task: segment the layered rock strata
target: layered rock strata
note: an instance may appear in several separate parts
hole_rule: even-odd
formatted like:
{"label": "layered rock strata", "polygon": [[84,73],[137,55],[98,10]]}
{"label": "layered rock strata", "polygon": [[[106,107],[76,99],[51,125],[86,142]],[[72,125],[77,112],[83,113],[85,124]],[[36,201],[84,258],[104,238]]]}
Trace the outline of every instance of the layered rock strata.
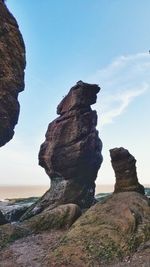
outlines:
{"label": "layered rock strata", "polygon": [[0,0],[0,146],[4,145],[13,137],[14,133],[14,128],[18,121],[19,112],[20,108],[18,100],[18,95],[24,88],[24,80],[25,58],[25,48],[22,36],[19,30],[18,25],[15,19],[11,13],[10,13],[5,4],[4,1]]}
{"label": "layered rock strata", "polygon": [[144,188],[138,181],[136,169],[136,159],[130,154],[128,150],[122,147],[120,148],[115,148],[110,150],[110,154],[112,166],[114,170],[116,178],[116,182],[114,191],[115,193],[129,191],[135,191],[144,194]]}
{"label": "layered rock strata", "polygon": [[[96,103],[97,93],[101,90],[96,84],[88,84],[80,81],[73,87],[72,87],[68,94],[57,107],[57,113],[59,117],[49,124],[45,141],[41,146],[39,154],[39,163],[45,170],[51,180],[51,188],[40,200],[34,207],[30,208],[29,216],[40,212],[48,206],[55,207],[61,204],[72,203],[79,205],[82,208],[88,208],[94,203],[95,185],[97,174],[102,162],[102,157],[101,153],[102,147],[102,143],[98,136],[98,131],[96,130],[97,120],[97,113],[90,108],[92,104]],[[25,213],[23,219],[27,218]]]}

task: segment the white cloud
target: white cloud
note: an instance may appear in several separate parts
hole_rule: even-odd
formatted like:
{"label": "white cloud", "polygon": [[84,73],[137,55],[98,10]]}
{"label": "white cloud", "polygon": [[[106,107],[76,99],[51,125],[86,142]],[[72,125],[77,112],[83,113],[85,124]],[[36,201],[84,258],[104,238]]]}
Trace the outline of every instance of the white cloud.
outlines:
{"label": "white cloud", "polygon": [[126,92],[116,94],[113,98],[112,101],[117,103],[118,104],[114,107],[111,106],[114,103],[110,103],[110,106],[108,107],[109,108],[105,110],[103,115],[101,115],[101,125],[108,124],[113,122],[114,118],[119,116],[125,111],[128,106],[133,100],[135,97],[139,96],[144,93],[145,93],[148,88],[148,85],[146,84],[142,84],[144,85],[140,88],[139,89],[137,88],[131,91],[124,91]]}
{"label": "white cloud", "polygon": [[101,118],[101,127],[105,124],[112,123],[116,117],[121,115],[127,108],[130,103],[137,97],[145,93],[150,89],[150,55],[147,53],[137,53],[139,54],[125,56],[121,56],[113,61],[113,62],[104,68],[97,71],[95,74],[88,78],[88,81],[99,84],[102,88],[101,92],[98,98],[98,101],[96,105],[96,109],[98,110],[98,114]]}

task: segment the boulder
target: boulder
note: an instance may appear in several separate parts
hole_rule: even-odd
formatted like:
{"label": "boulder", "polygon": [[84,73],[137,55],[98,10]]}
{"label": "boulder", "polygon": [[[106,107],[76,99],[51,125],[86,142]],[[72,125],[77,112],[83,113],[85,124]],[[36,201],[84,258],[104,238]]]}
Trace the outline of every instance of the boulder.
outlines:
{"label": "boulder", "polygon": [[25,48],[22,36],[19,30],[18,25],[15,19],[6,6],[4,1],[0,0],[0,14],[1,12],[0,19],[0,146],[4,145],[13,138],[14,132],[14,128],[18,121],[19,112],[20,108],[18,100],[18,95],[24,88],[24,80],[25,58]]}
{"label": "boulder", "polygon": [[145,192],[144,188],[138,181],[136,169],[136,165],[135,167],[136,162],[135,157],[130,154],[128,150],[121,147],[119,148],[115,148],[110,150],[110,154],[112,166],[114,170],[116,178],[116,182],[114,191],[115,193],[129,191],[134,191],[138,192],[142,194],[145,194]]}
{"label": "boulder", "polygon": [[5,215],[6,218],[8,222],[14,222],[18,221],[23,214],[27,211],[28,207],[29,206],[22,206],[22,207],[11,209],[13,210],[8,211]]}
{"label": "boulder", "polygon": [[5,217],[1,211],[0,212],[0,225],[6,224],[7,222],[7,221]]}
{"label": "boulder", "polygon": [[32,234],[30,230],[26,227],[18,224],[13,224],[7,223],[9,224],[1,225],[0,228],[0,250],[5,247],[9,245],[9,244],[14,242],[18,239],[20,239],[27,236]]}
{"label": "boulder", "polygon": [[33,235],[47,231],[54,230],[61,230],[63,231],[68,229],[78,218],[81,214],[81,210],[78,205],[72,204],[67,204],[65,205],[61,205],[57,207],[52,210],[48,208],[39,214],[21,223],[17,222],[18,223],[8,223],[5,225],[1,225],[0,228],[0,249],[19,239],[32,235]]}
{"label": "boulder", "polygon": [[81,214],[81,210],[78,205],[72,204],[64,204],[66,205],[61,205],[51,210],[52,209],[47,208],[42,212],[33,217],[26,221],[25,222],[26,227],[31,230],[35,233],[43,231],[45,231],[53,229],[68,229],[78,218]]}
{"label": "boulder", "polygon": [[60,116],[49,124],[46,134],[46,140],[41,146],[39,154],[39,163],[45,170],[51,181],[51,187],[38,202],[34,205],[25,213],[21,219],[22,220],[26,219],[40,212],[48,206],[52,208],[62,204],[73,203],[79,205],[80,208],[89,208],[95,201],[94,195],[95,193],[95,181],[97,177],[97,174],[102,162],[102,157],[101,153],[102,147],[102,143],[98,136],[98,131],[96,130],[97,120],[97,113],[91,109],[91,105],[96,102],[97,94],[100,90],[99,86],[94,84],[89,84],[79,81],[76,85],[72,87],[68,93],[57,107],[57,112]]}

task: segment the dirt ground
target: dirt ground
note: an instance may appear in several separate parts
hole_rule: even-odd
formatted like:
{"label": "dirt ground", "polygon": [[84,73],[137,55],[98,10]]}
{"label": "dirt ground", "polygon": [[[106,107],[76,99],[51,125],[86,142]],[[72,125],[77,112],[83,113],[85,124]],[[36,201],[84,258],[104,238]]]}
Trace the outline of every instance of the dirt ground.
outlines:
{"label": "dirt ground", "polygon": [[16,241],[8,247],[4,249],[0,252],[0,267],[43,267],[42,262],[43,258],[47,255],[50,250],[54,249],[57,244],[64,233],[63,231],[54,231],[52,232],[46,232],[41,234],[33,235],[27,237]]}
{"label": "dirt ground", "polygon": [[[66,231],[53,231],[51,232],[45,232],[41,234],[33,235],[21,239],[16,241],[0,252],[0,267],[48,267],[44,260],[44,266],[43,261],[46,256],[51,251],[55,248],[62,237]],[[104,265],[100,265],[100,267],[150,267],[150,242],[142,248],[137,252],[130,257],[125,258],[123,262],[120,262],[116,264]]]}

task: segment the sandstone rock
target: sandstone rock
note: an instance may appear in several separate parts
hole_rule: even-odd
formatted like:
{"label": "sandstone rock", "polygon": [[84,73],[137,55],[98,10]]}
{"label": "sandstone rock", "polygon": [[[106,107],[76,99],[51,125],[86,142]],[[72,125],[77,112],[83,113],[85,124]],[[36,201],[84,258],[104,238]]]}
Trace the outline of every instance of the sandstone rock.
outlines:
{"label": "sandstone rock", "polygon": [[18,99],[18,95],[24,88],[24,80],[25,58],[25,48],[22,36],[19,30],[17,22],[13,16],[8,10],[6,6],[2,0],[0,0],[0,146],[2,146],[6,143],[13,137],[14,133],[14,128],[18,121],[19,111],[20,109]]}
{"label": "sandstone rock", "polygon": [[0,225],[6,224],[7,223],[7,219],[6,221],[5,217],[1,211],[0,212]]}
{"label": "sandstone rock", "polygon": [[98,132],[96,131],[97,117],[96,111],[92,111],[90,106],[96,102],[96,96],[100,89],[97,85],[92,85],[84,83],[80,81],[72,88],[68,94],[57,107],[57,113],[61,115],[61,116],[48,125],[45,142],[42,144],[39,155],[39,164],[44,167],[47,173],[52,180],[58,177],[68,180],[72,179],[77,180],[81,183],[92,183],[95,181],[98,170],[102,161],[101,150],[102,145],[100,140],[98,137]]}
{"label": "sandstone rock", "polygon": [[52,210],[48,208],[39,214],[38,214],[27,221],[25,223],[26,227],[34,232],[34,233],[43,231],[47,230],[56,229],[68,229],[76,220],[81,214],[81,210],[78,205],[72,204],[64,204],[66,205],[61,205],[53,209]]}
{"label": "sandstone rock", "polygon": [[76,266],[80,267],[91,266],[108,266],[109,262],[116,262],[122,260],[124,256],[130,256],[142,245],[150,241],[150,200],[145,196],[136,192],[122,192],[108,197],[108,199],[100,203],[98,203],[93,206],[78,219],[64,237],[60,244],[47,256],[43,264],[46,266],[58,267],[65,266]]}
{"label": "sandstone rock", "polygon": [[2,248],[15,241],[24,237],[35,234],[45,232],[43,231],[58,230],[67,230],[78,218],[81,214],[81,210],[78,205],[72,204],[67,204],[65,205],[61,205],[57,207],[52,210],[48,208],[39,214],[33,217],[28,220],[21,223],[17,222],[19,223],[8,224],[0,226],[0,248]]}
{"label": "sandstone rock", "polygon": [[[53,191],[57,185],[57,184],[63,181],[63,185],[67,190],[66,195],[64,191],[62,198],[68,198],[68,190],[72,195],[75,190],[74,198],[76,193],[79,199],[82,193],[83,195],[77,204],[89,207],[93,200],[95,185],[95,179],[96,179],[98,170],[102,162],[102,156],[101,154],[102,144],[98,136],[98,133],[96,129],[97,119],[96,111],[92,111],[90,106],[96,102],[96,96],[100,89],[97,85],[92,85],[84,83],[80,81],[74,86],[58,106],[57,112],[61,116],[51,123],[50,122],[46,135],[46,141],[42,144],[39,155],[39,164],[44,167],[52,182]],[[88,195],[91,203],[88,203]],[[59,194],[61,194],[61,190],[59,190]],[[81,190],[80,194],[77,193]]]}
{"label": "sandstone rock", "polygon": [[120,148],[115,148],[110,150],[110,153],[112,166],[114,170],[116,178],[115,190],[114,191],[115,193],[119,192],[130,191],[134,191],[144,194],[144,188],[138,181],[136,169],[136,165],[135,167],[136,162],[135,158],[130,154],[128,150],[122,147]]}
{"label": "sandstone rock", "polygon": [[23,224],[23,226],[18,224],[8,224],[10,223],[3,225],[0,226],[0,251],[4,246],[5,248],[8,244],[13,242],[16,241],[16,240],[32,234],[30,230],[26,228]]}
{"label": "sandstone rock", "polygon": [[102,161],[101,148],[102,150],[102,143],[98,136],[98,131],[96,130],[97,120],[97,116],[96,111],[93,111],[90,106],[96,102],[96,96],[100,89],[97,85],[91,85],[80,81],[73,87],[72,87],[68,94],[57,107],[57,113],[61,115],[49,124],[45,141],[41,146],[39,154],[39,163],[45,170],[51,180],[51,188],[43,197],[24,214],[21,220],[28,218],[40,212],[46,207],[51,206],[51,209],[59,205],[69,203],[73,203],[78,205],[82,208],[89,208],[95,201],[94,197],[95,191],[95,182],[98,170],[100,168]]}

